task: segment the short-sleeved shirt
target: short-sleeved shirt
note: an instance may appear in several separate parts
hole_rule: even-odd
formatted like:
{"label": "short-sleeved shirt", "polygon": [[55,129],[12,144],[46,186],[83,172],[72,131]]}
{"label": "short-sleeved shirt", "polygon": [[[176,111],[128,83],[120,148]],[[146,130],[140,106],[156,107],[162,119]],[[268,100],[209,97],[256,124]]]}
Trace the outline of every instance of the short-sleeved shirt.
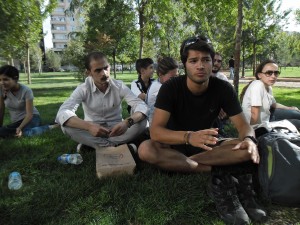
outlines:
{"label": "short-sleeved shirt", "polygon": [[243,111],[245,115],[248,122],[250,123],[251,117],[251,108],[252,106],[256,106],[260,107],[260,117],[258,123],[269,121],[271,112],[270,113],[270,108],[272,104],[276,103],[276,101],[272,93],[272,88],[270,87],[266,90],[265,86],[262,81],[258,80],[256,80],[252,82],[251,83],[247,89],[243,98],[242,105]]}
{"label": "short-sleeved shirt", "polygon": [[[172,130],[183,131],[196,131],[211,128],[214,121],[217,118],[221,108],[226,112],[229,117],[234,116],[242,112],[242,110],[235,91],[230,83],[215,77],[210,77],[207,90],[202,95],[194,95],[187,87],[187,76],[180,76],[178,77],[174,77],[163,84],[160,89],[156,100],[155,107],[166,111],[170,113],[170,118],[167,127]],[[192,149],[195,147],[183,145],[172,146],[176,149]]]}
{"label": "short-sleeved shirt", "polygon": [[207,90],[202,95],[195,95],[187,88],[186,76],[179,76],[164,83],[161,87],[156,100],[155,107],[167,111],[171,113],[168,125],[168,127],[173,130],[177,130],[196,131],[211,128],[213,122],[217,117],[221,108],[231,117],[242,112],[236,93],[231,84],[215,77],[210,77]]}
{"label": "short-sleeved shirt", "polygon": [[[28,87],[22,84],[18,84],[20,85],[20,89],[17,91],[15,95],[12,92],[8,91],[6,95],[6,97],[4,101],[5,106],[8,110],[10,115],[11,122],[16,122],[23,119],[26,115],[26,101],[29,100],[33,100],[34,98],[32,90]],[[34,107],[33,108],[33,114],[35,115],[39,115],[39,114],[38,110]],[[0,96],[4,95],[2,88],[0,88]]]}

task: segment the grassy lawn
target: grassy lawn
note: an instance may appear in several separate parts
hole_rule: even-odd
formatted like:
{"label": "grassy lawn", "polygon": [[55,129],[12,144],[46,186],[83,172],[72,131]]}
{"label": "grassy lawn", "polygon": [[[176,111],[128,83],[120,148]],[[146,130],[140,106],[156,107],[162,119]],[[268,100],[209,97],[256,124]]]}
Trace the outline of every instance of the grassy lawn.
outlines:
{"label": "grassy lawn", "polygon": [[[129,224],[133,225],[148,224],[176,224],[180,225],[201,224],[225,224],[219,220],[213,203],[206,194],[206,183],[208,179],[208,175],[166,173],[140,162],[134,176],[122,176],[100,180],[96,178],[95,159],[95,153],[91,151],[82,153],[84,162],[78,166],[61,164],[57,161],[57,157],[65,153],[75,153],[77,144],[64,135],[59,128],[36,137],[15,139],[0,139],[0,224],[45,224],[49,225],[66,224],[91,224],[116,225]],[[70,94],[79,82],[75,80],[71,74],[66,73],[33,75],[31,86],[35,95],[35,104],[41,114],[44,124],[53,122],[58,109],[62,103]],[[282,207],[265,204],[271,218],[267,224],[300,224],[300,209]],[[274,92],[277,99],[281,103],[300,107],[300,91],[296,89],[275,88]],[[10,191],[7,186],[7,177],[11,171],[18,171],[22,174],[23,186],[19,191]],[[116,79],[122,79],[128,84],[136,78],[136,74],[118,74]],[[26,84],[24,75],[22,75],[21,82]],[[79,110],[78,115],[82,117],[82,110]],[[126,104],[122,113],[126,114]],[[9,122],[6,115],[5,123]]]}

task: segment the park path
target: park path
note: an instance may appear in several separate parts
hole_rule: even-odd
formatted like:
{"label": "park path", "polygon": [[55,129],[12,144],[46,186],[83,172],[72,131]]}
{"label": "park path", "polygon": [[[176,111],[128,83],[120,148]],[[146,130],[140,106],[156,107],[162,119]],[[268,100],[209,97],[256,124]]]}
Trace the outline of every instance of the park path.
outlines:
{"label": "park path", "polygon": [[[283,87],[296,88],[300,88],[300,78],[281,78],[279,77],[274,85],[274,86]],[[241,78],[239,79],[239,83],[247,84],[248,83],[252,80],[256,78],[252,77],[244,77],[246,78]],[[227,78],[229,77],[229,73],[227,72],[223,72],[227,77]],[[229,80],[229,81],[232,85],[233,81],[233,80]]]}
{"label": "park path", "polygon": [[[297,88],[300,88],[300,79],[298,78],[278,78],[277,82],[273,85],[275,86],[282,87]],[[248,83],[253,79],[250,78],[240,78],[239,81],[239,83],[247,84]],[[233,80],[229,80],[230,83],[233,83]]]}

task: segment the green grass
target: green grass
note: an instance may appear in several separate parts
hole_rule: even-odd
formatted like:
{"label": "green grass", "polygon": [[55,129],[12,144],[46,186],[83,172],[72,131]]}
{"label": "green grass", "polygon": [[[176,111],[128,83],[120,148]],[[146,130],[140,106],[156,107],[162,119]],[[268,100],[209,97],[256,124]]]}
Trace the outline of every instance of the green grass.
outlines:
{"label": "green grass", "polygon": [[[138,225],[143,224],[176,224],[180,225],[201,224],[224,224],[218,219],[213,202],[204,194],[208,175],[166,173],[143,163],[138,163],[138,168],[133,176],[122,176],[100,180],[96,178],[95,157],[95,152],[82,152],[84,162],[78,166],[72,165],[65,165],[58,163],[57,157],[65,153],[75,153],[77,144],[62,133],[59,128],[35,137],[15,139],[0,139],[0,224],[45,224],[49,225],[66,224],[101,224],[105,225],[126,224]],[[35,96],[35,104],[41,114],[44,123],[53,122],[57,111],[62,102],[69,96],[78,83],[71,75],[66,73],[50,74],[39,75],[34,74],[32,80],[32,86]],[[268,224],[295,224],[300,221],[300,214],[299,209],[294,209],[267,205],[271,220]],[[299,106],[299,100],[300,94],[298,89],[292,89],[276,88],[275,93],[278,102]],[[7,186],[7,177],[11,171],[20,171],[23,181],[23,187],[17,191],[10,191]],[[125,80],[128,85],[137,74],[118,74],[117,79]],[[24,74],[20,80],[25,83]],[[77,113],[82,117],[82,109]],[[124,114],[127,114],[124,103]],[[289,96],[288,101],[285,96]]]}

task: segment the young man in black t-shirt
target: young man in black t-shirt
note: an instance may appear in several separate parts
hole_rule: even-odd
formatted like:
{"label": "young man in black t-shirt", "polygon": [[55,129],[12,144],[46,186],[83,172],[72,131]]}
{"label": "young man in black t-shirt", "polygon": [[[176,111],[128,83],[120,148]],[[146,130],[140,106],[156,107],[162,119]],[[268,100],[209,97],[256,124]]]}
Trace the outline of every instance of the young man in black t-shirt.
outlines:
{"label": "young man in black t-shirt", "polygon": [[[211,76],[212,70],[212,60],[214,56],[214,49],[205,37],[194,37],[184,41],[180,49],[181,59],[187,75],[174,78],[163,84],[157,97],[152,124],[150,128],[151,139],[144,142],[140,145],[138,152],[140,159],[168,171],[187,172],[194,172],[212,171],[212,177],[210,187],[210,192],[216,204],[218,212],[222,219],[228,223],[241,224],[249,224],[249,218],[255,221],[262,221],[266,220],[266,214],[254,201],[253,197],[246,190],[245,186],[252,185],[251,175],[246,177],[248,168],[259,163],[259,158],[254,131],[246,121],[233,87],[227,82]],[[239,134],[239,139],[217,140],[218,128],[212,128],[212,123],[216,119],[221,108],[225,111],[236,128]],[[243,198],[236,195],[237,190],[242,196],[246,195],[250,198]]]}

